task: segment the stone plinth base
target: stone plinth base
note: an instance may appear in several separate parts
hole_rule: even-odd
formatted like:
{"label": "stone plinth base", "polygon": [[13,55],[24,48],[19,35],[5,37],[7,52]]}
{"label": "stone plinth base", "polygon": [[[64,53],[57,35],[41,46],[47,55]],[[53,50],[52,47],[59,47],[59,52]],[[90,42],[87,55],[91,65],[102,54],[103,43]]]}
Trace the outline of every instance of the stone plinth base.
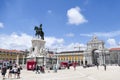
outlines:
{"label": "stone plinth base", "polygon": [[46,60],[44,56],[40,56],[38,57],[31,57],[27,58],[27,61],[35,61],[37,65],[38,65],[42,66],[46,64]]}
{"label": "stone plinth base", "polygon": [[32,45],[29,56],[27,57],[27,61],[35,61],[37,65],[42,65],[40,66],[45,65],[46,61],[45,63],[45,59],[46,59],[44,55],[45,55],[45,49],[44,51],[45,47],[44,49],[46,41],[42,40],[38,38],[33,38],[31,42],[32,42]]}

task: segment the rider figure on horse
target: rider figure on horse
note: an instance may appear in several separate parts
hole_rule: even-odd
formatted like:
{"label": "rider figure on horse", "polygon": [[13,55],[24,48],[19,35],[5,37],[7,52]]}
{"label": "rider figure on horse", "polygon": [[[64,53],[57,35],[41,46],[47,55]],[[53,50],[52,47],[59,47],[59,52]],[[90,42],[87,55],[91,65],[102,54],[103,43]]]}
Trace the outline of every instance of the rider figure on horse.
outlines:
{"label": "rider figure on horse", "polygon": [[44,32],[42,30],[42,24],[40,24],[40,27],[35,26],[34,29],[36,31],[35,36],[38,36],[39,39],[39,35],[43,41],[44,39]]}

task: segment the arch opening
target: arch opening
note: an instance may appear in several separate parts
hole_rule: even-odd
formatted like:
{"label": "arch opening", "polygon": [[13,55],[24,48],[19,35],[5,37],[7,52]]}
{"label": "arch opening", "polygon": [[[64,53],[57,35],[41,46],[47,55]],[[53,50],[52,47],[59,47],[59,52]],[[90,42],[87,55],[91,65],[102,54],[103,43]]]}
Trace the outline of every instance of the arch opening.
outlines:
{"label": "arch opening", "polygon": [[94,52],[99,49],[93,49],[92,52],[92,64],[97,65],[99,64],[98,60],[99,56],[99,53]]}

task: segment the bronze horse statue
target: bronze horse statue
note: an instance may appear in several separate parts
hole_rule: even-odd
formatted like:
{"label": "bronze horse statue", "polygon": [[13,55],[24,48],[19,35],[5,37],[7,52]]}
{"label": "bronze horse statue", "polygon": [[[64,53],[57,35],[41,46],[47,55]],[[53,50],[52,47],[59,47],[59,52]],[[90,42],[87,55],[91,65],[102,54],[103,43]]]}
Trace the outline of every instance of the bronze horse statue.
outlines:
{"label": "bronze horse statue", "polygon": [[40,27],[35,26],[34,29],[36,31],[35,36],[38,36],[38,39],[40,36],[43,41],[44,39],[44,32],[42,30],[42,24],[40,24]]}

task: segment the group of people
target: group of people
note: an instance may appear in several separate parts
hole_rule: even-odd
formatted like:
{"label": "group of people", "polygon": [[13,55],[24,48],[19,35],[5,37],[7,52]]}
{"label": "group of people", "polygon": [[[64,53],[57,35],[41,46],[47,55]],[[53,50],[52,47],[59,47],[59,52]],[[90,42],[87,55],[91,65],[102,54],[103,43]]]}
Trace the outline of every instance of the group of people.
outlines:
{"label": "group of people", "polygon": [[21,66],[15,64],[14,66],[12,65],[8,66],[5,64],[3,64],[1,69],[1,73],[3,77],[3,80],[5,79],[6,75],[7,72],[8,74],[8,78],[12,78],[12,75],[14,75],[14,78],[20,78],[20,73],[22,68],[21,67]]}

